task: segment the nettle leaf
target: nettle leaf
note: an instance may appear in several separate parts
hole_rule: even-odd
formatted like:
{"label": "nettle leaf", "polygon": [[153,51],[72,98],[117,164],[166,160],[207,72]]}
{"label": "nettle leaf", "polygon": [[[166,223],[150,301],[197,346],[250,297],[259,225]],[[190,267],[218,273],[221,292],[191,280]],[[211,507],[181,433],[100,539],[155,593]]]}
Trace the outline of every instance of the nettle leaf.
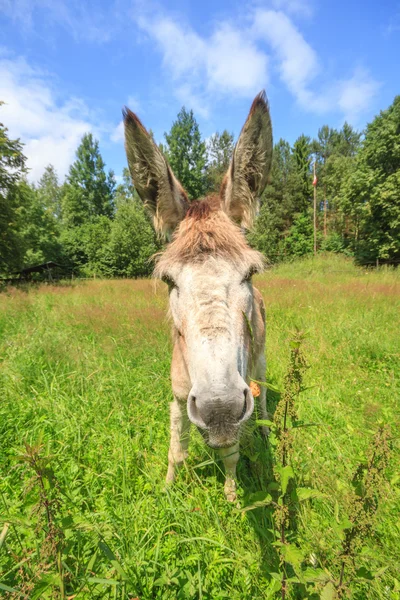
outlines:
{"label": "nettle leaf", "polygon": [[357,577],[367,580],[371,580],[370,581],[374,579],[374,575],[368,569],[364,567],[361,567],[356,571]]}
{"label": "nettle leaf", "polygon": [[323,589],[320,596],[320,600],[334,600],[338,597],[337,594],[334,584],[332,582],[328,582],[326,586]]}
{"label": "nettle leaf", "polygon": [[256,420],[256,425],[261,426],[265,426],[270,427],[274,426],[274,422],[269,420]]}
{"label": "nettle leaf", "polygon": [[286,465],[285,467],[280,468],[278,472],[279,472],[281,478],[281,482],[282,496],[286,493],[289,481],[289,480],[294,478],[294,472],[291,466],[290,465]]}
{"label": "nettle leaf", "polygon": [[[268,590],[267,590],[270,595],[266,598],[273,598],[276,592],[280,591],[282,587],[281,576],[279,576],[279,579],[273,578],[271,582],[269,584]],[[279,574],[270,574],[273,576]]]}
{"label": "nettle leaf", "polygon": [[310,488],[306,488],[298,487],[295,491],[298,501],[302,501],[310,499],[321,498],[323,498],[327,495],[318,490]]}
{"label": "nettle leaf", "polygon": [[250,495],[247,503],[241,510],[241,512],[245,512],[257,508],[271,504],[272,500],[272,496],[268,492],[260,491]]}
{"label": "nettle leaf", "polygon": [[308,567],[299,574],[300,577],[303,582],[322,582],[330,580],[331,576],[322,569],[320,568],[314,568]]}
{"label": "nettle leaf", "polygon": [[273,429],[268,437],[268,441],[269,445],[273,447],[277,446],[278,442],[277,436],[274,434]]}
{"label": "nettle leaf", "polygon": [[272,491],[277,491],[281,488],[280,487],[279,483],[275,481],[271,481],[267,486],[267,490]]}
{"label": "nettle leaf", "polygon": [[284,559],[287,563],[291,564],[296,572],[300,571],[301,566],[301,562],[302,562],[304,558],[303,553],[298,547],[292,544],[282,544],[280,551]]}

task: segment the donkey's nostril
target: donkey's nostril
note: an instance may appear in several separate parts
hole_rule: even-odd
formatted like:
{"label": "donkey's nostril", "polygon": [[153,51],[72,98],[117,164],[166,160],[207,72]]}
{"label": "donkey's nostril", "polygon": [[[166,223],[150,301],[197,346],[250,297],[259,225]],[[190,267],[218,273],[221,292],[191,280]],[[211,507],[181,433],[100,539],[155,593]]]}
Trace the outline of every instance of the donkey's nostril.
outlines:
{"label": "donkey's nostril", "polygon": [[239,422],[241,422],[247,420],[251,415],[253,411],[254,407],[254,400],[249,388],[245,388],[243,391],[244,396],[244,400],[243,407],[239,420]]}
{"label": "donkey's nostril", "polygon": [[245,393],[245,398],[241,415],[239,420],[242,420],[244,417],[246,413],[247,409],[247,404],[246,391]]}
{"label": "donkey's nostril", "polygon": [[[191,422],[202,429],[207,429],[207,425],[205,423],[202,415],[197,402],[196,401],[197,399],[195,395],[191,393],[188,397],[187,404],[187,408],[188,416]],[[199,402],[200,406],[201,404],[200,400]]]}

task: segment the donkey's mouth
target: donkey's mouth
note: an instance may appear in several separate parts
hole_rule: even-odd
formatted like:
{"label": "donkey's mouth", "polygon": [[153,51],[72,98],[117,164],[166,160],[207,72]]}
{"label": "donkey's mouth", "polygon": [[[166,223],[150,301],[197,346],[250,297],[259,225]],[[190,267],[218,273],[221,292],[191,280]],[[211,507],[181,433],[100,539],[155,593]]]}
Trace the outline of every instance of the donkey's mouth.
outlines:
{"label": "donkey's mouth", "polygon": [[212,442],[208,441],[206,442],[209,447],[215,450],[230,448],[236,445],[237,441],[236,439],[235,439],[228,442]]}
{"label": "donkey's mouth", "polygon": [[235,445],[238,441],[237,436],[232,436],[228,435],[221,437],[222,436],[214,437],[209,430],[205,430],[198,427],[198,430],[202,436],[207,446],[211,448],[216,450],[220,449],[229,448]]}

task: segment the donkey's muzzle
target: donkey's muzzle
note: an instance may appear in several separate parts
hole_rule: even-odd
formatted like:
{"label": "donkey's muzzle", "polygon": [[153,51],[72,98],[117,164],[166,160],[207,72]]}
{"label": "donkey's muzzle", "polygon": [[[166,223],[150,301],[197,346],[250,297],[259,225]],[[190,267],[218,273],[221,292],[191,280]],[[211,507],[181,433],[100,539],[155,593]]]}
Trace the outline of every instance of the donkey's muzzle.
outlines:
{"label": "donkey's muzzle", "polygon": [[236,443],[241,425],[251,416],[254,408],[254,400],[249,388],[241,377],[238,385],[230,389],[226,386],[217,390],[212,388],[208,390],[203,390],[199,387],[194,386],[187,400],[187,410],[190,421],[205,433],[204,437],[209,445],[215,448],[229,447]]}

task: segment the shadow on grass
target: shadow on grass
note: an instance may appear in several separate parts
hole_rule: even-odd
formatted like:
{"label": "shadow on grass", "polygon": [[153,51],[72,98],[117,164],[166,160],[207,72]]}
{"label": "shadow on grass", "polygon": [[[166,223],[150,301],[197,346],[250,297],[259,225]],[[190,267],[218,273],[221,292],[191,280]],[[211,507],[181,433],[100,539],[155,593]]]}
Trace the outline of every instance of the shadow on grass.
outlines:
{"label": "shadow on grass", "polygon": [[[239,488],[242,492],[241,507],[251,504],[253,494],[260,492],[270,493],[275,503],[278,499],[277,484],[273,470],[273,451],[269,439],[263,435],[260,427],[255,424],[259,416],[256,409],[253,417],[248,423],[246,428],[242,433],[240,449],[240,459],[238,463],[238,480]],[[258,539],[261,557],[260,570],[267,581],[272,581],[273,575],[281,572],[279,553],[273,544],[276,540],[274,520],[274,504],[246,511],[245,515]],[[216,453],[204,446],[200,461],[191,466],[204,484],[209,479],[215,479],[221,487],[221,494],[224,485],[225,475],[222,462]],[[272,419],[281,395],[278,391],[268,390],[267,397],[267,407]],[[296,511],[290,517],[290,532],[293,533],[297,530]],[[300,598],[304,597],[301,590],[297,588],[295,597]],[[290,566],[287,566],[289,577],[294,575]]]}
{"label": "shadow on grass", "polygon": [[[241,450],[241,459],[238,471],[239,482],[244,492],[244,505],[248,503],[253,493],[260,492],[269,492],[274,498],[274,493],[271,489],[276,480],[273,471],[273,454],[269,439],[263,435],[261,429],[252,422],[252,428],[244,438]],[[246,511],[246,517],[258,538],[261,552],[261,561],[260,568],[267,580],[271,580],[271,573],[279,573],[279,556],[275,548],[272,544],[276,539],[274,533],[273,507],[269,505]],[[267,408],[272,419],[281,395],[277,391],[267,390]]]}
{"label": "shadow on grass", "polygon": [[[248,423],[242,434],[240,449],[240,457],[238,465],[238,484],[243,493],[243,497],[240,503],[243,507],[250,501],[251,495],[257,492],[268,492],[277,500],[274,490],[275,477],[273,471],[273,457],[272,450],[269,440],[263,435],[260,427],[255,424],[259,416],[256,408],[254,416]],[[279,573],[279,556],[273,543],[276,539],[274,532],[273,506],[269,505],[246,511],[246,518],[258,537],[261,553],[261,561],[260,568],[267,581],[271,580],[271,573]],[[216,453],[203,446],[201,459],[192,467],[203,482],[214,477],[221,487],[221,494],[224,485],[225,475],[222,462]],[[272,418],[280,398],[280,393],[268,389],[267,398],[268,411]],[[295,526],[294,522],[291,527]]]}

